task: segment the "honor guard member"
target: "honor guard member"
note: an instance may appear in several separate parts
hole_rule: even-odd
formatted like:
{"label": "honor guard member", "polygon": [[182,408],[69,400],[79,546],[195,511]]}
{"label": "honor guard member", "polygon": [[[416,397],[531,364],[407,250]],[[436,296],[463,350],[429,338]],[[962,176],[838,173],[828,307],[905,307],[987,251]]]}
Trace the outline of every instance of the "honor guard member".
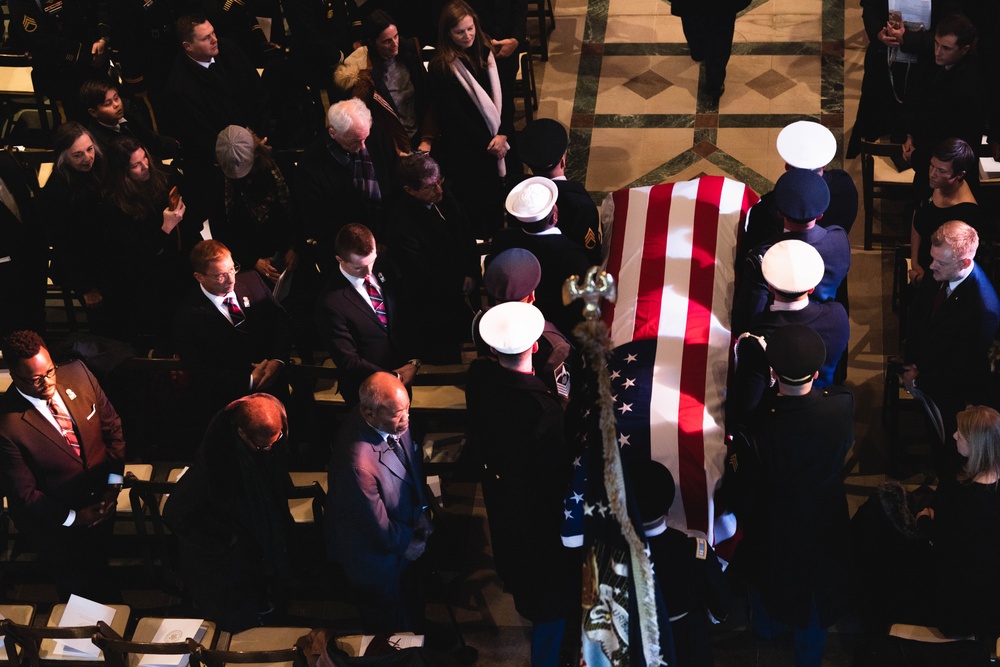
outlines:
{"label": "honor guard member", "polygon": [[[840,226],[849,234],[858,212],[858,192],[850,175],[842,169],[830,169],[826,167],[837,155],[837,142],[832,132],[821,124],[811,121],[796,121],[782,129],[777,138],[776,145],[778,153],[785,162],[786,171],[794,168],[814,171],[821,176],[826,183],[830,192],[830,202],[818,223],[824,227],[835,225]],[[751,209],[741,247],[750,249],[782,231],[783,221],[774,201],[774,195],[773,191],[762,196],[760,202]]]}
{"label": "honor guard member", "polygon": [[[498,304],[512,302],[535,303],[534,291],[540,279],[541,269],[537,259],[530,251],[520,248],[511,248],[497,255],[484,272],[484,288],[491,300]],[[559,398],[564,408],[568,402],[571,389],[571,358],[574,348],[567,338],[550,322],[546,320],[540,337],[537,342],[537,349],[532,355],[532,365],[541,379]],[[479,357],[495,357],[480,334],[480,323],[485,311],[481,310],[476,314],[472,324],[472,333]]]}
{"label": "honor guard member", "polygon": [[[768,339],[767,358],[778,386],[777,394],[761,404],[748,421],[745,438],[736,439],[746,447],[735,456],[756,456],[757,490],[742,526],[745,534],[734,563],[748,579],[753,631],[758,638],[771,639],[790,629],[795,637],[795,665],[820,665],[827,630],[846,610],[847,571],[849,562],[850,520],[841,471],[854,438],[854,405],[852,393],[842,387],[815,388],[813,383],[827,355],[821,336],[805,325],[790,325],[777,329]],[[732,465],[735,473],[746,466]]]}
{"label": "honor guard member", "polygon": [[565,174],[568,134],[560,123],[552,119],[540,118],[531,123],[519,134],[518,147],[522,159],[535,176],[543,176],[552,180],[558,189],[559,227],[563,234],[583,247],[592,266],[602,263],[601,231],[597,207],[582,183],[567,178]]}
{"label": "honor guard member", "polygon": [[765,309],[770,300],[767,284],[761,273],[761,263],[764,255],[770,246],[782,240],[794,239],[806,242],[818,251],[824,262],[824,276],[810,296],[814,300],[824,302],[835,298],[850,266],[850,247],[846,231],[838,226],[821,227],[817,223],[829,205],[830,197],[829,189],[822,177],[813,171],[802,169],[790,169],[779,178],[773,193],[776,207],[783,219],[783,231],[753,248],[746,257],[738,281],[732,321],[733,331],[746,331],[753,316]]}
{"label": "honor guard member", "polygon": [[730,425],[737,426],[760,401],[770,383],[769,367],[765,353],[767,337],[784,325],[799,324],[808,326],[820,335],[826,348],[826,357],[814,382],[815,387],[822,388],[834,383],[835,371],[841,358],[846,351],[850,330],[849,318],[843,306],[835,301],[821,302],[812,301],[809,296],[823,277],[824,265],[820,254],[807,243],[797,240],[785,240],[770,247],[764,256],[762,263],[762,274],[774,299],[768,309],[756,315],[751,321],[749,330],[740,334],[735,345],[736,368],[727,398],[726,413]]}
{"label": "honor guard member", "polygon": [[[572,572],[579,572],[579,563],[572,564],[572,551],[564,547],[560,537],[564,495],[571,468],[565,440],[563,410],[553,394],[534,373],[530,357],[544,326],[543,314],[530,304],[511,302],[495,306],[484,315],[479,326],[484,340],[497,353],[497,360],[481,358],[471,363],[467,383],[470,450],[483,461],[483,492],[497,572],[507,592],[512,594],[517,612],[532,622],[531,667],[556,667],[565,621],[573,613]],[[579,609],[579,586],[577,582],[575,606]]]}
{"label": "honor guard member", "polygon": [[556,204],[559,194],[555,183],[548,178],[536,176],[526,179],[514,187],[506,198],[505,205],[508,213],[518,224],[498,231],[492,239],[490,256],[486,261],[487,268],[495,256],[504,250],[515,247],[527,249],[536,257],[541,267],[541,276],[536,292],[536,305],[551,322],[567,337],[571,335],[573,327],[582,320],[582,303],[577,302],[565,307],[562,301],[563,283],[572,275],[584,276],[590,264],[582,248],[563,234],[558,226],[559,212]]}

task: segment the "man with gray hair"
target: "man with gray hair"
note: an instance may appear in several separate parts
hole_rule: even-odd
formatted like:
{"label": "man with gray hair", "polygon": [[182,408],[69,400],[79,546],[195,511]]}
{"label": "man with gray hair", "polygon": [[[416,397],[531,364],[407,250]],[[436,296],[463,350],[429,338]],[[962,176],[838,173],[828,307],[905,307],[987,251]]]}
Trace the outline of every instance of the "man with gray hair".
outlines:
{"label": "man with gray hair", "polygon": [[298,191],[299,207],[309,235],[317,241],[321,269],[335,268],[333,261],[333,242],[339,229],[348,223],[355,222],[367,225],[378,238],[382,230],[383,217],[393,208],[399,189],[396,177],[397,154],[391,139],[383,129],[373,125],[370,111],[360,99],[354,98],[333,104],[328,111],[328,134],[307,149],[299,166],[300,184]]}

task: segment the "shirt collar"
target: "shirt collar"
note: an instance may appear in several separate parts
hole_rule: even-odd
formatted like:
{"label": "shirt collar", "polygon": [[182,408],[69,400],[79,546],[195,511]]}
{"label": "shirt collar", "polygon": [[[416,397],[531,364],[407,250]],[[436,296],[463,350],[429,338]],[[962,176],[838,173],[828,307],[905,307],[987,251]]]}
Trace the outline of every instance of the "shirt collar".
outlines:
{"label": "shirt collar", "polygon": [[775,300],[770,307],[770,311],[774,312],[781,311],[798,311],[803,310],[808,307],[810,299],[806,298],[788,302],[782,302]]}
{"label": "shirt collar", "polygon": [[215,58],[213,57],[207,62],[198,61],[191,57],[187,56],[191,61],[203,68],[207,69],[213,64],[215,64]]}
{"label": "shirt collar", "polygon": [[223,308],[225,299],[231,296],[235,302],[236,298],[235,292],[231,291],[224,295],[216,295],[209,292],[199,283],[199,287],[205,296],[218,308]]}

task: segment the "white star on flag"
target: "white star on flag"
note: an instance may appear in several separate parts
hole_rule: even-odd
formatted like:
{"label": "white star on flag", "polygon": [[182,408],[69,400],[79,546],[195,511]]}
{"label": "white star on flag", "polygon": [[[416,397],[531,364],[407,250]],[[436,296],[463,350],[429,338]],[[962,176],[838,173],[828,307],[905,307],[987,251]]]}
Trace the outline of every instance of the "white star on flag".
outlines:
{"label": "white star on flag", "polygon": [[583,506],[584,514],[587,516],[593,516],[593,512],[595,508],[595,507],[584,502]]}
{"label": "white star on flag", "polygon": [[564,510],[564,516],[567,520],[572,518],[572,511],[570,510]]}
{"label": "white star on flag", "polygon": [[620,377],[620,372],[616,370],[611,372],[610,377],[611,380],[614,380]]}
{"label": "white star on flag", "polygon": [[626,363],[630,363],[634,361],[637,361],[637,355],[635,354],[628,354],[625,360]]}
{"label": "white star on flag", "polygon": [[634,387],[635,385],[635,379],[626,379],[623,388],[627,388]]}
{"label": "white star on flag", "polygon": [[625,434],[620,434],[618,441],[620,448],[630,444],[629,439],[630,436]]}
{"label": "white star on flag", "polygon": [[584,496],[578,492],[574,492],[571,498],[575,502],[579,503],[583,501]]}
{"label": "white star on flag", "polygon": [[623,404],[619,409],[623,415],[626,412],[631,412],[632,410],[632,405],[631,403],[625,404],[623,402]]}

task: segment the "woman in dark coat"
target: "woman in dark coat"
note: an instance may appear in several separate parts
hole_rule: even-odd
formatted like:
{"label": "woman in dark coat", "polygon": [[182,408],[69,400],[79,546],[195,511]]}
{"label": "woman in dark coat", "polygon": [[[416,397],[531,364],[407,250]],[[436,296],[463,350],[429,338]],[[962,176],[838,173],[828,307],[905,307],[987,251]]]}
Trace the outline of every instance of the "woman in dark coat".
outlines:
{"label": "woman in dark coat", "polygon": [[56,157],[55,167],[42,192],[42,217],[53,253],[50,271],[55,282],[70,289],[86,308],[88,323],[92,332],[103,334],[109,333],[104,317],[103,294],[108,276],[108,261],[103,242],[104,238],[100,218],[102,200],[101,183],[104,172],[104,157],[92,134],[79,123],[71,121],[56,128],[53,140]]}
{"label": "woman in dark coat", "polygon": [[477,15],[463,0],[456,0],[445,5],[440,18],[438,52],[429,67],[429,85],[439,134],[433,144],[433,154],[453,188],[456,197],[478,229],[481,238],[486,238],[503,225],[503,178],[506,174],[504,159],[509,148],[507,139],[513,131],[513,110],[504,107],[500,80],[489,37],[481,29]]}
{"label": "woman in dark coat", "polygon": [[103,214],[109,256],[114,258],[113,280],[109,281],[105,299],[111,315],[116,320],[120,337],[140,347],[165,345],[169,340],[170,324],[178,301],[193,285],[187,254],[200,237],[195,229],[182,229],[186,208],[181,196],[171,203],[170,194],[177,178],[160,170],[153,164],[145,147],[131,137],[120,137],[110,149],[106,199]]}

